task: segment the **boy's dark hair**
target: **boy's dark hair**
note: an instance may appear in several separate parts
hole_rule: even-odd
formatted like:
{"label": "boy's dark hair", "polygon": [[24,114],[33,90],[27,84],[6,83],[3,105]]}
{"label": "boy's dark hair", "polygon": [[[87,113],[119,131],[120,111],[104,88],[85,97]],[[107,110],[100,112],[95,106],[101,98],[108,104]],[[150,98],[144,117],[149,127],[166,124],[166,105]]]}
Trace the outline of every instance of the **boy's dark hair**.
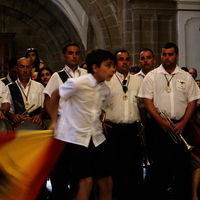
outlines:
{"label": "boy's dark hair", "polygon": [[87,54],[85,62],[86,62],[88,74],[89,73],[93,74],[94,73],[93,69],[93,65],[96,64],[98,68],[99,66],[100,68],[100,66],[102,62],[107,60],[109,59],[114,61],[115,64],[115,56],[110,52],[106,50],[98,49],[94,49],[96,50],[92,50],[91,52]]}
{"label": "boy's dark hair", "polygon": [[67,44],[63,47],[62,53],[65,54],[67,52],[67,48],[70,46],[75,46],[79,48],[79,52],[80,50],[80,49],[77,43],[73,42],[71,42]]}
{"label": "boy's dark hair", "polygon": [[166,43],[162,48],[166,49],[173,48],[175,49],[175,53],[178,54],[179,53],[179,49],[175,43],[169,42],[170,43]]}
{"label": "boy's dark hair", "polygon": [[117,54],[122,52],[123,53],[127,53],[130,57],[130,55],[126,50],[122,49],[117,51],[114,53],[115,58],[117,55]]}
{"label": "boy's dark hair", "polygon": [[139,53],[141,53],[143,51],[149,51],[153,54],[152,55],[154,59],[155,57],[153,50],[152,50],[148,48],[143,48],[145,49],[141,49]]}

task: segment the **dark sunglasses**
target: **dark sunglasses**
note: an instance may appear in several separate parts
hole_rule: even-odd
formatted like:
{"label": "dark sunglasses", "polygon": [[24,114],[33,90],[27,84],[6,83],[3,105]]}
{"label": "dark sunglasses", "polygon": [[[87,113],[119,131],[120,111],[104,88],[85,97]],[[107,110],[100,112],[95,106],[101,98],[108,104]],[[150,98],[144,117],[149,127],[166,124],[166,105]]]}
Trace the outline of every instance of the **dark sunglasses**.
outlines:
{"label": "dark sunglasses", "polygon": [[127,80],[123,80],[122,83],[122,88],[125,94],[128,90],[128,87],[126,86]]}

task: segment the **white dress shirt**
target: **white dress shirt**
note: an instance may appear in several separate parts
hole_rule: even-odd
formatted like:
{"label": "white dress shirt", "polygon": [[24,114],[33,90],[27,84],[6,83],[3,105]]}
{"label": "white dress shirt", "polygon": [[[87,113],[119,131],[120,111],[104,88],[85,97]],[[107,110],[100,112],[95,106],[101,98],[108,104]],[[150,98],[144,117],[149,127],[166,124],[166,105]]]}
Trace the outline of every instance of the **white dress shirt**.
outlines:
{"label": "white dress shirt", "polygon": [[[43,92],[43,93],[48,95],[50,98],[52,93],[55,89],[59,88],[60,85],[64,83],[63,82],[60,77],[58,73],[59,72],[55,72],[51,77]],[[79,67],[77,69],[73,74],[73,72],[66,64],[64,68],[64,69],[67,73],[69,77],[73,78],[81,76],[87,74],[87,71],[86,70]],[[64,101],[63,101],[61,97],[59,104],[58,114],[61,114],[61,107]]]}
{"label": "white dress shirt", "polygon": [[143,80],[145,76],[145,75],[141,69],[139,72],[134,75],[138,77],[141,79],[142,80]]}
{"label": "white dress shirt", "polygon": [[[22,97],[24,101],[25,102],[26,102],[26,98],[25,95],[27,96],[27,100],[29,103],[29,107],[30,107],[34,104],[36,105],[31,109],[29,110],[29,114],[30,113],[39,107],[43,107],[44,100],[43,89],[44,91],[44,86],[40,83],[30,79],[29,82],[25,88],[24,87],[19,80],[18,78],[15,82],[16,82],[18,86],[20,91],[21,91]],[[11,104],[10,110],[9,112],[13,114],[17,114],[19,113],[15,113],[14,107],[12,99],[8,85],[7,85],[9,92],[9,97]],[[24,91],[24,95],[23,93]]]}
{"label": "white dress shirt", "polygon": [[[166,110],[168,114],[173,119],[179,120],[184,116],[186,108],[189,102],[196,100],[200,97],[200,91],[197,85],[192,77],[189,73],[182,70],[177,66],[172,74],[167,73],[161,64],[159,67],[151,71],[146,75],[144,79],[139,93],[139,97],[143,98],[147,98],[153,100],[154,106],[160,110]],[[172,78],[168,85],[171,89],[171,93],[166,91],[167,85],[167,79],[168,81]]]}
{"label": "white dress shirt", "polygon": [[2,103],[10,103],[9,97],[8,94],[8,89],[2,81],[0,81],[0,108],[2,105]]}
{"label": "white dress shirt", "polygon": [[63,84],[59,88],[59,92],[61,97],[65,102],[62,106],[62,112],[58,122],[57,127],[54,133],[55,137],[60,140],[88,147],[91,139],[96,147],[105,140],[105,136],[102,132],[102,128],[100,118],[101,111],[104,107],[107,99],[110,93],[108,86],[103,82],[98,84],[96,80],[91,73],[77,78],[70,78]]}
{"label": "white dress shirt", "polygon": [[[138,77],[133,75],[129,73],[127,77],[127,82],[126,86],[128,87],[128,91],[125,94],[122,88],[121,84],[124,79],[124,75],[118,72],[116,72],[116,73],[111,79],[109,82],[106,82],[109,87],[111,91],[111,94],[108,100],[108,103],[106,109],[105,108],[106,114],[106,119],[114,123],[133,123],[140,118],[138,106],[138,94],[141,84],[142,81]],[[128,95],[127,96],[127,100],[123,99],[124,95]]]}

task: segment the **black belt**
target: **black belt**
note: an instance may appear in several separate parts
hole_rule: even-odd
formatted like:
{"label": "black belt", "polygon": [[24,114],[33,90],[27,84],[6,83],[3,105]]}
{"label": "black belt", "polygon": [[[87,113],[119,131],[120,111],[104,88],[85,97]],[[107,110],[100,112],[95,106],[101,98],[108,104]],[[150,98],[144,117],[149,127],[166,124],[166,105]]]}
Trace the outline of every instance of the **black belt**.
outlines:
{"label": "black belt", "polygon": [[[170,119],[173,123],[177,123],[181,121],[183,119],[178,120],[172,119]],[[156,121],[152,118],[146,118],[150,121]]]}
{"label": "black belt", "polygon": [[106,123],[113,125],[122,126],[130,126],[137,125],[137,122],[131,123],[114,123],[110,121],[106,121]]}
{"label": "black belt", "polygon": [[173,123],[177,123],[181,121],[181,118],[180,120],[170,119]]}

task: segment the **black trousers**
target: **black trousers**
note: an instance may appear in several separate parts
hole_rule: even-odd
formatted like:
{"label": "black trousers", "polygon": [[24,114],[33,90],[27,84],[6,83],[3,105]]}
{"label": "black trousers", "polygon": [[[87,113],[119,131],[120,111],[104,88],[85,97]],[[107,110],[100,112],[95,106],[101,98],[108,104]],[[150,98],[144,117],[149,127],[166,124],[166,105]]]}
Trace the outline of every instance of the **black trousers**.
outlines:
{"label": "black trousers", "polygon": [[52,199],[55,200],[68,200],[70,196],[69,189],[68,187],[70,183],[70,166],[69,157],[67,149],[68,149],[68,145],[67,144],[60,156],[50,176],[51,181],[52,185]]}
{"label": "black trousers", "polygon": [[[146,180],[145,184],[146,188],[147,199],[158,200],[162,199],[163,200],[167,199],[168,194],[167,193],[167,189],[170,185],[170,183],[174,182],[174,187],[177,200],[189,199],[190,191],[190,187],[189,164],[189,153],[183,143],[179,144],[175,144],[175,143],[171,138],[168,133],[164,132],[160,126],[153,120],[149,120],[147,124],[146,137],[149,155],[152,157],[153,163],[147,171]],[[189,133],[186,128],[182,134],[183,136],[187,136]]]}
{"label": "black trousers", "polygon": [[142,169],[140,165],[141,161],[141,148],[140,141],[138,135],[138,127],[136,123],[132,124],[115,124],[110,122],[106,122],[112,126],[112,128],[108,128],[108,133],[106,136],[108,142],[109,150],[111,161],[112,168],[113,190],[113,197],[118,200],[134,200],[138,199],[139,191],[139,182],[140,174],[142,173]]}

